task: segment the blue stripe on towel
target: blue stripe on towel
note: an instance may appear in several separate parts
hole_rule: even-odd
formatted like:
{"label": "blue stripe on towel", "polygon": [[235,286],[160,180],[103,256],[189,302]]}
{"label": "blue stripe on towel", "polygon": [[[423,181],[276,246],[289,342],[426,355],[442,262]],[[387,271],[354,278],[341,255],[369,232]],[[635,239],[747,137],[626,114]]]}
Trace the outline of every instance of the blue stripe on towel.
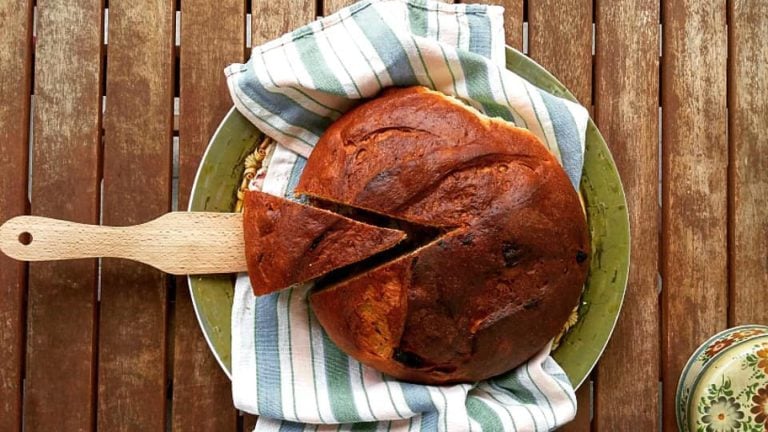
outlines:
{"label": "blue stripe on towel", "polygon": [[275,418],[282,418],[283,412],[281,398],[272,397],[276,391],[279,392],[281,388],[279,351],[278,340],[278,327],[277,304],[279,293],[275,293],[258,297],[255,303],[256,311],[255,330],[257,343],[256,350],[256,363],[260,366],[257,368],[258,380],[259,412],[263,415]]}

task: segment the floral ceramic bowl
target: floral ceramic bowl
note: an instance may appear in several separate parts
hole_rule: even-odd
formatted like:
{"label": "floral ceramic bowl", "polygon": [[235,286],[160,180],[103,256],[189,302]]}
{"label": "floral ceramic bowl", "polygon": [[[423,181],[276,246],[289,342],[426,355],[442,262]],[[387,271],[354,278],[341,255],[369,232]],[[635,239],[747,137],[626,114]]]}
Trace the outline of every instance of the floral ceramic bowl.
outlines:
{"label": "floral ceramic bowl", "polygon": [[700,346],[686,364],[679,382],[676,395],[676,409],[678,428],[684,432],[726,432],[730,431],[757,432],[768,432],[768,326],[754,325],[745,325],[726,330],[712,337]]}

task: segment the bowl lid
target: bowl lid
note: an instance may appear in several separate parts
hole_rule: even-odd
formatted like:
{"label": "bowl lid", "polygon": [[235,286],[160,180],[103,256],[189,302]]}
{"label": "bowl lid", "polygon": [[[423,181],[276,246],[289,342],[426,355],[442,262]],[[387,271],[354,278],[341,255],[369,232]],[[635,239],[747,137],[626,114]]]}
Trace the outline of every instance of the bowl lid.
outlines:
{"label": "bowl lid", "polygon": [[[744,326],[728,330],[705,342],[692,357],[692,362],[698,363],[698,367],[690,368],[686,366],[689,376],[682,376],[689,382],[682,408],[687,411],[687,421],[682,422],[690,431],[705,430],[734,430],[761,431],[768,430],[768,326]],[[692,369],[699,369],[698,373],[690,374]]]}

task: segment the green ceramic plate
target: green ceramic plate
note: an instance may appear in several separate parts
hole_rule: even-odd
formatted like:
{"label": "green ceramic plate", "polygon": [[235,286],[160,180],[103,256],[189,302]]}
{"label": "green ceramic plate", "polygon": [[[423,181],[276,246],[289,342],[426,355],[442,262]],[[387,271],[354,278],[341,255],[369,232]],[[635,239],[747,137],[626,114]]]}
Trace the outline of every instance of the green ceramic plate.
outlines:
{"label": "green ceramic plate", "polygon": [[[581,188],[586,204],[591,234],[593,255],[589,276],[580,308],[580,319],[553,354],[576,388],[582,383],[596,363],[609,340],[621,307],[625,290],[629,265],[629,224],[625,198],[620,180],[610,152],[595,125],[590,120],[587,131],[585,162]],[[245,157],[255,149],[262,136],[258,129],[233,109],[226,116],[213,136],[202,161],[193,187],[189,211],[233,212]],[[234,276],[189,276],[189,284],[198,319],[210,347],[223,369],[229,376],[231,361],[231,311],[234,287]],[[507,67],[536,85],[556,95],[575,100],[572,94],[546,70],[516,50],[507,48]]]}

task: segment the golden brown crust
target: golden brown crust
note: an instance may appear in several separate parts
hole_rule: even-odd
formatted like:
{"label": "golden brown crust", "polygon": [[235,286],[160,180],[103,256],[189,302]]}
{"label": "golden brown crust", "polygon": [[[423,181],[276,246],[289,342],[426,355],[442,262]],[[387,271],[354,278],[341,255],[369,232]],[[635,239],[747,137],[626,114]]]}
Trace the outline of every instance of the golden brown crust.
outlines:
{"label": "golden brown crust", "polygon": [[[495,119],[490,119],[441,94],[421,88],[394,89],[346,114],[329,128],[314,149],[296,191],[426,225],[451,228],[444,237],[408,255],[310,296],[312,307],[331,339],[350,355],[397,378],[433,384],[480,380],[506,371],[525,361],[556,335],[576,303],[588,271],[589,235],[579,199],[563,169],[532,133]],[[375,328],[373,317],[386,318],[386,329]]]}
{"label": "golden brown crust", "polygon": [[340,267],[356,262],[394,246],[405,238],[405,232],[372,226],[326,211],[260,192],[252,191],[246,193],[243,218],[248,272],[255,295],[262,295],[313,279]]}

